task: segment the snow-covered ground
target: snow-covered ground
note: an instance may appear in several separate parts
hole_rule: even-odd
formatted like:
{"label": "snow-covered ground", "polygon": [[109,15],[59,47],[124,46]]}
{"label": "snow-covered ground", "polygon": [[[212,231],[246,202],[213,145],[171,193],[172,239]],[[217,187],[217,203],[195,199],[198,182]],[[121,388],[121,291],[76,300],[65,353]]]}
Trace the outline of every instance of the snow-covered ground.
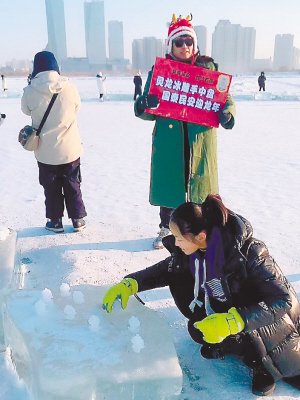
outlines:
{"label": "snow-covered ground", "polygon": [[[8,92],[0,95],[0,111],[8,116],[0,129],[0,179],[1,183],[0,226],[10,227],[18,231],[17,264],[25,266],[24,289],[57,290],[64,281],[71,286],[114,284],[125,274],[153,264],[168,255],[166,250],[154,251],[151,245],[158,229],[158,208],[151,206],[148,202],[152,123],[137,119],[133,113],[133,85],[131,77],[107,78],[108,98],[101,104],[97,98],[96,78],[72,78],[79,90],[82,100],[82,106],[78,118],[84,149],[82,160],[82,191],[88,214],[86,231],[73,234],[70,222],[65,216],[65,233],[57,235],[45,231],[44,200],[42,187],[38,183],[38,170],[33,154],[23,150],[17,141],[18,130],[30,121],[20,110],[20,98],[26,78],[7,78]],[[231,92],[236,100],[237,112],[236,125],[232,131],[219,130],[219,163],[220,193],[227,206],[243,215],[252,222],[255,236],[263,240],[300,295],[300,200],[300,134],[300,74],[269,74],[266,83],[267,93],[257,93],[257,76],[238,76],[233,78]],[[184,376],[184,384],[180,400],[213,399],[254,399],[250,387],[251,380],[248,369],[232,356],[223,360],[203,360],[199,353],[199,346],[189,338],[184,319],[175,307],[167,288],[140,294],[147,306],[162,313],[168,321]],[[26,389],[14,374],[7,351],[0,356],[0,400],[29,400]],[[270,398],[278,400],[300,398],[300,393],[280,381]]]}

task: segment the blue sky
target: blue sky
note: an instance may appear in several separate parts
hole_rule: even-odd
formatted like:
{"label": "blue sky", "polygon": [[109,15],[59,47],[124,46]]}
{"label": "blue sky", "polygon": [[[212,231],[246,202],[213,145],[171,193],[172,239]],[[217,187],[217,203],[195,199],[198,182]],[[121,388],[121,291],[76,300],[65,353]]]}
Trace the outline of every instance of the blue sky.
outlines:
{"label": "blue sky", "polygon": [[[208,41],[210,42],[212,32],[219,19],[228,19],[233,23],[238,23],[244,26],[251,26],[256,28],[256,57],[260,58],[273,56],[274,38],[276,33],[291,33],[295,35],[294,45],[300,48],[300,0],[294,0],[203,0],[104,0],[105,8],[106,25],[109,20],[123,20],[124,28],[125,56],[131,57],[131,43],[134,38],[140,38],[146,36],[154,36],[158,38],[165,38],[167,34],[167,24],[170,20],[172,13],[187,15],[191,12],[193,16],[193,24],[198,25],[205,25],[208,30]],[[32,59],[35,53],[43,48],[47,41],[47,31],[44,0],[0,0],[0,35],[1,39],[0,64],[13,58],[19,59],[24,58]],[[85,49],[83,15],[83,6],[84,0],[65,0],[65,9],[68,49],[68,56],[85,56]]]}

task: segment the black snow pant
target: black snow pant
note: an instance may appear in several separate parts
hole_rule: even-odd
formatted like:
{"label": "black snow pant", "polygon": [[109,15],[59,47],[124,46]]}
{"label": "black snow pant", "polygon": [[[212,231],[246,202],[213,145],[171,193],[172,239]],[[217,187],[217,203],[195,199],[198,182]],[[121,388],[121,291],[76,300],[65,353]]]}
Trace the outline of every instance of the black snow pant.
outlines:
{"label": "black snow pant", "polygon": [[69,219],[77,219],[85,217],[87,215],[83,201],[80,185],[81,181],[80,162],[80,157],[76,160],[67,164],[55,165],[51,165],[38,162],[39,172],[39,182],[44,188],[46,212],[46,218],[56,220],[64,216],[64,204],[65,203]]}
{"label": "black snow pant", "polygon": [[170,217],[174,209],[175,208],[160,207],[160,217],[161,221],[159,225],[160,228],[164,227],[169,229],[169,225]]}

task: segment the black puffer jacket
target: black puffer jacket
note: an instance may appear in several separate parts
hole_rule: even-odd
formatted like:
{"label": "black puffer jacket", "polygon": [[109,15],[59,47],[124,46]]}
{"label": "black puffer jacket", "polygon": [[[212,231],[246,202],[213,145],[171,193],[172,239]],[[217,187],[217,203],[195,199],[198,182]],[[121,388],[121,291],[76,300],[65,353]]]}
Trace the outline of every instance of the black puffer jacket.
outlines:
{"label": "black puffer jacket", "polygon": [[[295,292],[268,251],[264,243],[252,237],[252,228],[249,222],[240,216],[230,212],[228,223],[221,231],[225,256],[224,276],[222,284],[226,291],[227,302],[222,304],[216,300],[211,298],[210,303],[215,312],[224,312],[234,305],[245,320],[245,331],[254,349],[266,368],[273,376],[275,380],[300,374],[300,306]],[[164,244],[171,254],[168,258],[148,268],[127,276],[137,280],[139,292],[159,287],[168,286],[177,306],[184,316],[193,321],[200,320],[206,316],[204,308],[196,307],[194,313],[190,312],[189,305],[193,299],[194,279],[189,267],[189,256],[185,255],[175,244],[174,236],[169,236],[164,239]],[[204,300],[199,294],[199,300]]]}

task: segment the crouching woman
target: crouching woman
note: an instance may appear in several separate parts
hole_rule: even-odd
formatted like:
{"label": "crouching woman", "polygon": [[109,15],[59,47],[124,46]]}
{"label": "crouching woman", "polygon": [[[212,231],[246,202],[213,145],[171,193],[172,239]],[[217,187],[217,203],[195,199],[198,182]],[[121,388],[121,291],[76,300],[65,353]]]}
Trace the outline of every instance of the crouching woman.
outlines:
{"label": "crouching woman", "polygon": [[126,307],[129,296],[153,288],[168,286],[178,308],[188,320],[188,329],[191,336],[196,342],[202,344],[201,353],[204,358],[221,358],[230,353],[239,355],[253,371],[252,392],[257,395],[270,395],[274,390],[276,381],[283,378],[286,382],[300,389],[300,306],[295,292],[268,251],[264,243],[252,237],[252,226],[246,219],[226,208],[219,195],[209,195],[201,205],[190,202],[182,204],[172,214],[170,222],[171,235],[164,239],[164,244],[171,254],[168,258],[150,267],[126,276],[120,283],[113,286],[106,293],[103,300],[103,308],[110,312],[116,299],[121,298],[123,308]]}

